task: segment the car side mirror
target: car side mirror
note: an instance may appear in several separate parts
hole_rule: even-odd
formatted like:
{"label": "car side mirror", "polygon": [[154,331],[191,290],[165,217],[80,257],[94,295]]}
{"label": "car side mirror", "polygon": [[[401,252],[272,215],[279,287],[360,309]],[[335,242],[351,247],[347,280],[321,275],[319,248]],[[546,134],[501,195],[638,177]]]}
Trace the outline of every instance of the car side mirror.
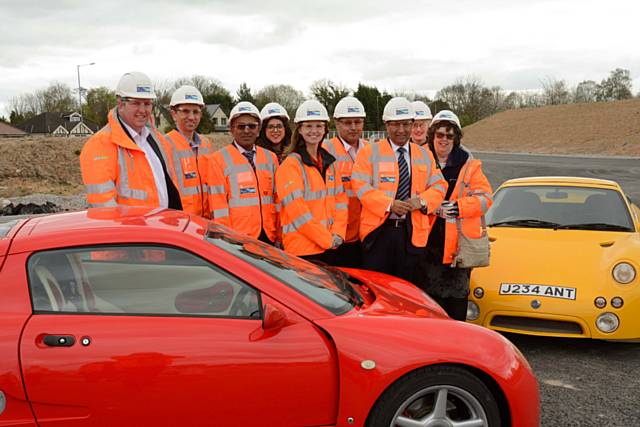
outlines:
{"label": "car side mirror", "polygon": [[220,282],[206,288],[182,292],[175,297],[175,308],[179,313],[196,314],[203,314],[226,313],[229,309],[234,296],[234,290],[231,284],[224,282]]}
{"label": "car side mirror", "polygon": [[277,307],[269,304],[265,304],[263,310],[264,314],[263,315],[262,327],[265,331],[270,330],[276,330],[282,328],[286,322],[286,316],[284,312]]}

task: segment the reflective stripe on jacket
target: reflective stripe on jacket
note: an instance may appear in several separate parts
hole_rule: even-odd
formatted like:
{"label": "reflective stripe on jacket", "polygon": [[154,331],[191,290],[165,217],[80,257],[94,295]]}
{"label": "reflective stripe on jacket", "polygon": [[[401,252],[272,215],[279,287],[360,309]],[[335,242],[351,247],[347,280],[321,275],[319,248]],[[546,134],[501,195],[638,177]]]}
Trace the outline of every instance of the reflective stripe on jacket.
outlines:
{"label": "reflective stripe on jacket", "polygon": [[491,185],[482,171],[480,160],[474,159],[470,156],[461,169],[456,184],[450,198],[451,201],[458,201],[459,217],[445,220],[445,236],[443,264],[451,264],[458,249],[458,233],[457,222],[459,222],[462,232],[466,237],[477,238],[481,236],[482,232],[481,217],[486,214],[493,202]]}
{"label": "reflective stripe on jacket", "polygon": [[[340,172],[342,181],[348,200],[348,217],[345,242],[352,242],[359,239],[359,229],[361,210],[361,205],[360,201],[352,189],[351,181],[351,177],[354,161],[345,149],[344,145],[338,137],[334,137],[329,141],[325,142],[323,146],[328,152],[336,158],[336,167]],[[361,140],[365,146],[369,143],[365,140]]]}
{"label": "reflective stripe on jacket", "polygon": [[276,175],[276,184],[281,206],[280,218],[283,237],[283,243],[285,251],[297,255],[311,255],[321,253],[332,247],[334,233],[344,239],[347,225],[347,197],[342,184],[340,173],[334,161],[326,169],[324,178],[316,167],[305,164],[298,153],[291,153],[281,164]]}
{"label": "reflective stripe on jacket", "polygon": [[[399,178],[397,159],[396,155],[387,139],[383,139],[360,150],[357,156],[353,169],[351,181],[352,187],[362,204],[362,209],[360,221],[360,239],[364,240],[371,232],[379,227],[387,218],[390,213],[389,207],[395,199]],[[428,212],[432,213],[441,203],[446,193],[447,185],[442,174],[436,166],[433,156],[426,148],[412,143],[408,143],[410,153],[411,175],[411,184],[410,197],[418,197],[426,202]],[[426,246],[430,225],[429,218],[418,209],[410,213],[412,228],[412,234],[411,239],[413,246],[422,247]]]}
{"label": "reflective stripe on jacket", "polygon": [[197,157],[189,142],[178,130],[173,130],[164,136],[172,148],[173,166],[177,179],[177,188],[181,196],[183,211],[202,216],[208,216],[209,212],[207,208],[208,203],[207,196],[207,192],[203,191],[204,177],[208,170],[208,159],[213,152],[212,145],[207,139],[198,134],[201,142],[198,148]]}
{"label": "reflective stripe on jacket", "polygon": [[[120,123],[117,114],[117,109],[115,108],[109,112],[107,125],[94,135],[84,144],[80,157],[81,172],[86,191],[87,200],[89,207],[110,207],[119,205],[159,207],[159,197],[152,170],[144,152],[129,136]],[[150,133],[161,153],[162,158],[172,181],[177,182],[173,166],[170,144],[151,126]]]}
{"label": "reflective stripe on jacket", "polygon": [[275,154],[261,147],[255,147],[256,153],[254,162],[256,167],[255,172],[246,157],[236,148],[234,144],[230,144],[212,155],[206,179],[210,217],[213,221],[227,226],[252,237],[258,238],[263,230],[272,242],[276,242],[278,221],[276,207],[275,175],[278,168],[278,162]]}

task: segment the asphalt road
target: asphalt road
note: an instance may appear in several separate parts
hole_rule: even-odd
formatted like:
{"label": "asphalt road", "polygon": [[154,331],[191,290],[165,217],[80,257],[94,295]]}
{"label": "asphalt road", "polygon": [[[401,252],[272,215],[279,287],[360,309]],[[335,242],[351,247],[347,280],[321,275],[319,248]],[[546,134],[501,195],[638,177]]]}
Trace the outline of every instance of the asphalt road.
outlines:
{"label": "asphalt road", "polygon": [[[518,346],[528,359],[539,381],[542,407],[541,426],[611,426],[640,427],[640,344],[607,342],[594,340],[548,338],[509,334],[508,338]],[[541,175],[598,177],[617,181],[634,201],[640,202],[640,159],[583,157],[480,153],[475,156],[483,161],[483,170],[495,188],[506,179]]]}

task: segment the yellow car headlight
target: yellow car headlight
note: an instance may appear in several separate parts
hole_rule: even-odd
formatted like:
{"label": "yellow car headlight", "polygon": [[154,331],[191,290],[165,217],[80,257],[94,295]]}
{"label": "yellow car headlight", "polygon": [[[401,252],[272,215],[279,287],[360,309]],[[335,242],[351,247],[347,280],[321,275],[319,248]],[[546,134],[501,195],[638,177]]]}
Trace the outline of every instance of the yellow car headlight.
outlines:
{"label": "yellow car headlight", "polygon": [[618,283],[625,284],[631,283],[635,279],[636,275],[636,271],[634,267],[630,264],[626,262],[619,262],[613,269],[612,273],[613,277]]}

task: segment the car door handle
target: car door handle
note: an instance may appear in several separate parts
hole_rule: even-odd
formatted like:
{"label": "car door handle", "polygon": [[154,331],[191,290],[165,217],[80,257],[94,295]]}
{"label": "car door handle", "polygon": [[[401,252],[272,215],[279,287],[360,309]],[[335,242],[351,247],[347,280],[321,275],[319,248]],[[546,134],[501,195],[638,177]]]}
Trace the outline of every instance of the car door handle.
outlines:
{"label": "car door handle", "polygon": [[45,335],[43,339],[43,343],[48,346],[55,347],[72,347],[75,343],[75,337],[70,335]]}

